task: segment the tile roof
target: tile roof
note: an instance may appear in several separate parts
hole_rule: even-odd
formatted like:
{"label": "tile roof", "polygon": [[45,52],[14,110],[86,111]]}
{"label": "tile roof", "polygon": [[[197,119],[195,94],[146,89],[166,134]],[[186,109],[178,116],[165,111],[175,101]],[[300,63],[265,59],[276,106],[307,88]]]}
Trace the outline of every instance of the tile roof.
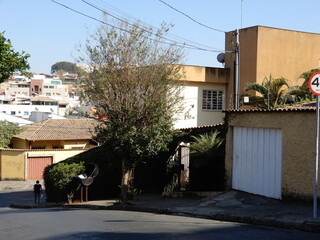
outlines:
{"label": "tile roof", "polygon": [[181,128],[177,129],[182,131],[186,130],[201,129],[210,128],[222,126],[225,124],[223,123],[217,123],[219,124],[207,125],[199,126],[195,127]]}
{"label": "tile roof", "polygon": [[247,108],[241,108],[237,110],[233,109],[229,109],[224,111],[225,112],[241,112],[239,113],[248,112],[311,112],[316,111],[316,102],[314,101],[311,102],[299,104],[294,105],[285,107],[284,108],[266,109]]}
{"label": "tile roof", "polygon": [[267,109],[241,109],[235,110],[237,109],[229,109],[224,111],[224,112],[231,113],[236,113],[253,112],[312,112],[316,111],[316,108],[314,107],[288,107],[286,108]]}
{"label": "tile roof", "polygon": [[48,119],[43,121],[26,125],[23,126],[24,131],[21,133],[14,136],[14,137],[31,141],[50,140],[79,140],[90,139],[94,136],[95,132],[95,126],[97,126],[99,122],[97,120],[91,119]]}
{"label": "tile roof", "polygon": [[39,96],[31,98],[31,101],[39,101],[54,102],[59,102],[56,100],[48,97]]}

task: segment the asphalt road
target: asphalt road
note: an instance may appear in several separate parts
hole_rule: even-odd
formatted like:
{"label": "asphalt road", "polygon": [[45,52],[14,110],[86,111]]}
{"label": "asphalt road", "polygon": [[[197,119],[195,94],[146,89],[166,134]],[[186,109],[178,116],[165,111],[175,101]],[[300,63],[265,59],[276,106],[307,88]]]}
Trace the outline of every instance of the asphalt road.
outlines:
{"label": "asphalt road", "polygon": [[2,191],[0,193],[0,239],[13,240],[48,240],[57,239],[62,240],[69,239],[76,240],[121,239],[126,240],[130,239],[143,240],[179,240],[183,239],[190,240],[202,240],[215,239],[228,240],[241,239],[252,240],[260,239],[267,240],[281,239],[292,240],[297,239],[320,240],[320,234],[304,232],[293,230],[281,229],[259,226],[217,221],[211,220],[187,217],[135,212],[103,210],[75,209],[46,208],[30,209],[13,209],[8,207],[11,202],[33,202],[33,196],[32,191]]}
{"label": "asphalt road", "polygon": [[311,240],[320,238],[319,234],[303,232],[292,230],[280,229],[258,226],[194,218],[178,216],[171,216],[147,213],[105,210],[69,209],[54,209],[50,208],[34,209],[14,209],[3,207],[0,210],[0,239],[15,240],[21,239],[26,240],[46,240],[57,239],[61,240],[68,239],[76,240],[121,239],[126,240],[130,239],[143,240],[147,239],[154,240],[176,240],[180,239],[193,240],[197,240],[220,239],[225,240],[244,239],[248,240],[253,239],[261,239],[265,240],[284,239],[288,240],[295,239],[306,239]]}

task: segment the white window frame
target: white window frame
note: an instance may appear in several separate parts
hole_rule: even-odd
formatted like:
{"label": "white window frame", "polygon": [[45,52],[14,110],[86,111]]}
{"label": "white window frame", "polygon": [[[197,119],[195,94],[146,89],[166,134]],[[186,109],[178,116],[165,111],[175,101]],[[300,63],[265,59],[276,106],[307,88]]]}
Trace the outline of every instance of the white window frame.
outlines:
{"label": "white window frame", "polygon": [[202,92],[202,110],[216,111],[220,111],[223,110],[224,104],[224,98],[223,100],[224,91],[222,90],[214,90],[204,89]]}

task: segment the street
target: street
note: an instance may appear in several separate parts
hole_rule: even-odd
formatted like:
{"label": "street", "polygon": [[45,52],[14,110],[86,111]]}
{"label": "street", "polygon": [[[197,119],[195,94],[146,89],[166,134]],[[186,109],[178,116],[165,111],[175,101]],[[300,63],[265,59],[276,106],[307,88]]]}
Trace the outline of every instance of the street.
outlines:
{"label": "street", "polygon": [[272,239],[306,239],[310,240],[315,239],[319,240],[319,234],[259,226],[225,222],[195,218],[154,214],[149,213],[103,210],[71,209],[48,208],[32,209],[14,209],[3,207],[0,210],[0,233],[1,239],[11,240],[23,239],[23,240],[80,239],[135,239],[140,240],[147,239],[156,240],[161,239],[165,240],[170,239],[195,239],[199,240],[216,239],[230,240],[233,239],[261,239],[265,240]]}

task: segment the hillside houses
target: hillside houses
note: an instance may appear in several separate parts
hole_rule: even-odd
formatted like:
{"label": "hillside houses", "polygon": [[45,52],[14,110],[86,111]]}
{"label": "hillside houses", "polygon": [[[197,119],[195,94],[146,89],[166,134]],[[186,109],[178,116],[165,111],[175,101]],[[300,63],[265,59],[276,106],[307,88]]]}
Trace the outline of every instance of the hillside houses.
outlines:
{"label": "hillside houses", "polygon": [[79,106],[79,98],[75,94],[72,85],[63,84],[61,80],[57,77],[52,75],[34,75],[31,79],[21,76],[15,76],[0,85],[0,112],[27,119],[29,119],[33,112],[41,112],[55,114],[53,115],[65,116],[68,109]]}

